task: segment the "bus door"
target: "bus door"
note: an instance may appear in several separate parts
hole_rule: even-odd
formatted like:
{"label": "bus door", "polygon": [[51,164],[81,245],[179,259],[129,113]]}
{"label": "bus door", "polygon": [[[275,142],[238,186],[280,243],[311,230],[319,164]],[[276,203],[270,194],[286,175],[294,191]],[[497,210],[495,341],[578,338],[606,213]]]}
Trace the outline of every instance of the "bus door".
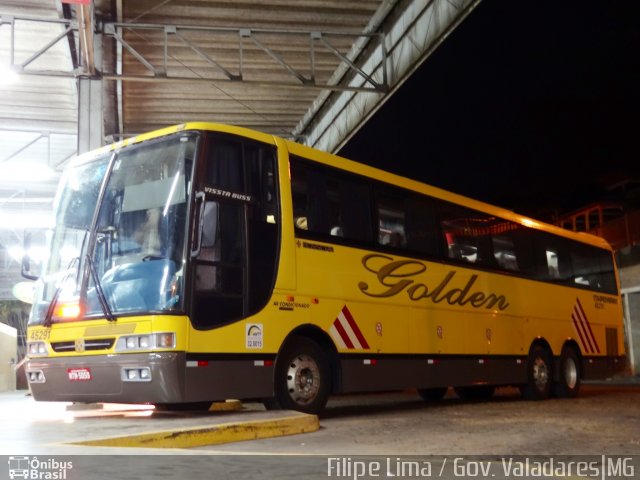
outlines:
{"label": "bus door", "polygon": [[247,317],[259,311],[269,300],[275,279],[278,256],[279,232],[275,177],[275,149],[270,146],[212,135],[208,138],[205,155],[200,164],[201,174],[198,178],[194,219],[194,238],[191,252],[194,270],[191,319],[197,329],[208,329]]}

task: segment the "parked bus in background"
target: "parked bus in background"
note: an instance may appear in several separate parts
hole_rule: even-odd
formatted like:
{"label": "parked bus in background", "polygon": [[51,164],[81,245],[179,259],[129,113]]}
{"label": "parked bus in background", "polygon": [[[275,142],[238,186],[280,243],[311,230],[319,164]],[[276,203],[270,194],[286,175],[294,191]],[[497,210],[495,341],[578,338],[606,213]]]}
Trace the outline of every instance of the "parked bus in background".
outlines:
{"label": "parked bus in background", "polygon": [[415,388],[427,400],[439,399],[453,386],[460,397],[489,398],[497,386],[518,385],[526,399],[577,396],[582,380],[608,377],[625,367],[621,303],[612,251],[601,238],[566,231],[501,209],[276,137],[242,128],[204,123],[188,123],[133,138],[77,157],[65,171],[55,203],[55,224],[29,323],[27,376],[35,399],[49,401],[150,403],[171,408],[201,407],[226,398],[261,399],[266,405],[320,413],[331,394]]}

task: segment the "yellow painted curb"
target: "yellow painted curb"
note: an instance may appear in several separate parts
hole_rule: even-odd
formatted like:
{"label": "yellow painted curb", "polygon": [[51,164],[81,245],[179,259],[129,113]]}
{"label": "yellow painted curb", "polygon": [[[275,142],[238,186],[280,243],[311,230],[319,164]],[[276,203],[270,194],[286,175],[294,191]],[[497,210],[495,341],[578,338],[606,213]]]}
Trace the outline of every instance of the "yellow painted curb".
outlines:
{"label": "yellow painted curb", "polygon": [[221,424],[212,426],[144,433],[139,435],[126,436],[76,442],[70,442],[74,445],[124,447],[162,448],[186,448],[276,437],[317,431],[320,427],[317,415],[297,414],[282,418],[266,420],[249,421]]}
{"label": "yellow painted curb", "polygon": [[234,411],[238,411],[242,409],[242,402],[239,400],[227,400],[224,402],[214,402],[209,409],[210,412],[219,412]]}

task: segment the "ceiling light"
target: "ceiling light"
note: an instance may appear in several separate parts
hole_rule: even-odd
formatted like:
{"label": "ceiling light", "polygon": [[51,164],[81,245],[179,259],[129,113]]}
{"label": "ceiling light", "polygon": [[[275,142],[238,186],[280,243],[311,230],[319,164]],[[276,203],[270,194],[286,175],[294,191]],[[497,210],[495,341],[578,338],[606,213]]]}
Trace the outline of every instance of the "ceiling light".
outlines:
{"label": "ceiling light", "polygon": [[6,65],[0,65],[0,85],[5,86],[17,83],[19,79],[17,72],[11,67]]}
{"label": "ceiling light", "polygon": [[48,166],[41,163],[31,162],[6,162],[4,163],[0,163],[0,179],[4,181],[15,182],[47,182],[55,179],[56,172]]}

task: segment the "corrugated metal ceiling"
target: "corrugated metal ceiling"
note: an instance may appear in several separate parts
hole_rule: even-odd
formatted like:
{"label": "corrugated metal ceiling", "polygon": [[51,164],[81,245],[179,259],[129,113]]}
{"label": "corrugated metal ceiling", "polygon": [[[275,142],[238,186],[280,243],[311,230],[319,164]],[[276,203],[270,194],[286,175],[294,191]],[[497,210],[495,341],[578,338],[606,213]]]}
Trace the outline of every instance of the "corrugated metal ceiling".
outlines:
{"label": "corrugated metal ceiling", "polygon": [[[114,30],[132,49],[124,48],[109,35],[104,36],[102,59],[97,59],[97,67],[102,73],[125,76],[127,81],[105,80],[104,108],[106,117],[104,136],[109,140],[191,120],[211,121],[241,125],[284,136],[290,136],[321,91],[317,88],[299,88],[302,82],[295,74],[319,84],[328,82],[342,61],[337,55],[318,41],[310,58],[310,31],[322,32],[329,45],[345,56],[356,38],[339,34],[363,32],[382,6],[394,3],[377,0],[238,0],[234,2],[207,0],[95,0],[94,5],[99,30],[106,23],[177,26],[180,36],[170,34],[165,48],[165,29],[129,27]],[[4,78],[0,91],[0,211],[7,215],[5,198],[51,196],[63,165],[76,149],[78,92],[74,77],[20,75],[16,82],[8,82],[8,72],[0,69],[0,79]],[[76,7],[64,6],[57,0],[0,0],[0,66],[21,65],[65,31],[65,25],[22,21],[23,17],[75,20]],[[75,32],[60,40],[25,66],[25,70],[75,71],[71,50],[81,48],[79,35]],[[39,175],[17,175],[16,169],[39,169]],[[165,67],[167,76],[180,80],[162,81]],[[141,63],[131,51],[138,53],[148,64]],[[241,73],[243,81],[229,81],[228,74],[235,80]],[[143,81],[131,81],[132,77],[145,77]]]}
{"label": "corrugated metal ceiling", "polygon": [[[107,142],[172,124],[194,120],[237,124],[290,138],[323,89],[308,87],[337,80],[340,55],[348,55],[356,37],[343,34],[364,32],[381,7],[389,8],[395,1],[371,0],[94,0],[93,6],[97,21],[96,31],[104,31],[102,49],[96,48],[96,69],[105,75],[103,83],[104,138]],[[64,164],[75,154],[78,144],[78,75],[83,69],[76,59],[83,46],[77,6],[63,5],[60,0],[0,0],[0,215],[0,265],[18,281],[19,252],[24,230],[41,228],[49,221],[53,196]],[[132,25],[168,25],[165,50],[165,28],[140,28]],[[11,64],[32,74],[12,75]],[[0,285],[0,297],[9,298],[8,285]],[[322,32],[323,44],[319,37],[311,41],[310,32]],[[61,23],[37,22],[33,19],[65,20]],[[105,24],[119,24],[108,34]],[[109,75],[128,78],[124,81],[111,79]],[[37,75],[35,71],[59,73]],[[128,46],[115,40],[118,35]]]}
{"label": "corrugated metal ceiling", "polygon": [[[227,2],[207,0],[172,1],[145,0],[123,2],[122,23],[183,25],[182,35],[188,43],[173,35],[167,42],[167,77],[209,79],[213,82],[123,82],[122,128],[125,135],[149,130],[168,124],[197,119],[242,125],[288,137],[317,96],[319,90],[299,88],[300,82],[284,65],[285,64],[305,78],[311,77],[309,32],[362,33],[382,3],[378,0],[310,0],[288,1],[268,0]],[[160,69],[164,67],[164,31],[137,28],[124,30],[123,38],[152,65]],[[321,45],[314,50],[313,71],[316,83],[325,84],[340,65],[340,59]],[[125,49],[122,73],[127,76],[151,76],[150,71]],[[355,37],[332,35],[330,44],[345,55],[351,47]],[[208,57],[233,76],[242,73],[243,82],[230,82],[220,68],[213,67]],[[279,63],[254,42],[254,38],[285,63]],[[251,29],[251,37],[240,38],[239,29]],[[217,27],[217,31],[189,29],[185,27]],[[289,83],[289,87],[276,87],[275,83]],[[242,59],[238,52],[242,43]]]}

